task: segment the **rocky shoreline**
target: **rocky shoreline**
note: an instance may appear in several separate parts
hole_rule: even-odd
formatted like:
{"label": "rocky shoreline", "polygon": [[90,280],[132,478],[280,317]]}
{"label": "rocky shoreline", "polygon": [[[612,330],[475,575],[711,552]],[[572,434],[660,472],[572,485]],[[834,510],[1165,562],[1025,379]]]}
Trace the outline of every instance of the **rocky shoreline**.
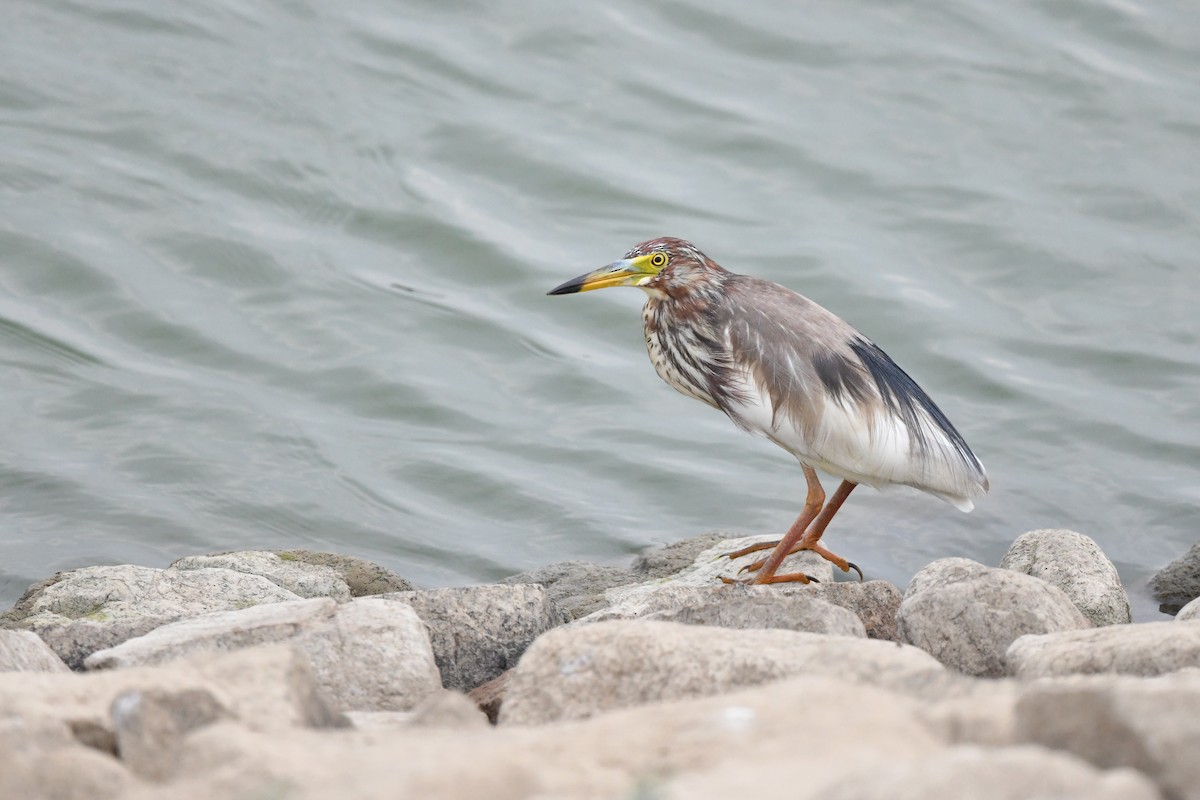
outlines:
{"label": "rocky shoreline", "polygon": [[756,539],[710,534],[645,553],[629,569],[576,562],[553,565],[483,586],[421,591],[382,567],[354,557],[299,551],[249,551],[182,558],[164,569],[134,566],[94,567],[65,572],[34,585],[0,620],[0,798],[534,798],[929,798],[1200,798],[1200,544],[1157,575],[1152,588],[1176,620],[1131,624],[1128,599],[1112,564],[1089,537],[1067,530],[1040,530],[1019,536],[998,568],[956,558],[936,561],[916,574],[905,591],[883,581],[835,582],[826,562],[802,552],[784,566],[820,578],[820,584],[759,587],[720,584],[753,557],[732,562],[721,555]]}

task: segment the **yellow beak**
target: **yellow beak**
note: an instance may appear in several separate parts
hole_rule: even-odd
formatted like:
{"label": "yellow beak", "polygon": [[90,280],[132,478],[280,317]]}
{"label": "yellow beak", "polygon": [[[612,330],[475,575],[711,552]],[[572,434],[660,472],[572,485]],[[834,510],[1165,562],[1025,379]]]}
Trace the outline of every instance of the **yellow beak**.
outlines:
{"label": "yellow beak", "polygon": [[549,291],[547,295],[559,295],[625,285],[637,286],[658,274],[660,268],[650,265],[650,256],[646,255],[631,259],[624,259],[567,281]]}

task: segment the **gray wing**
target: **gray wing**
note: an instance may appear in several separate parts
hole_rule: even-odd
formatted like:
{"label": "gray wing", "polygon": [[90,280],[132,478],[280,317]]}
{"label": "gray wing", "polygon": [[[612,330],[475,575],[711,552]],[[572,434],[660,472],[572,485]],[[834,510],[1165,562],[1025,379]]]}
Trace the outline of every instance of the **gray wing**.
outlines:
{"label": "gray wing", "polygon": [[[955,428],[929,396],[884,351],[843,320],[812,301],[775,283],[737,274],[726,281],[724,313],[732,363],[750,378],[739,396],[735,394],[721,408],[742,427],[755,427],[747,403],[756,400],[770,409],[772,430],[762,432],[807,461],[849,479],[873,484],[904,483],[938,494],[958,506],[970,508],[970,498],[984,494],[989,486],[983,467]],[[787,433],[799,434],[789,441]]]}

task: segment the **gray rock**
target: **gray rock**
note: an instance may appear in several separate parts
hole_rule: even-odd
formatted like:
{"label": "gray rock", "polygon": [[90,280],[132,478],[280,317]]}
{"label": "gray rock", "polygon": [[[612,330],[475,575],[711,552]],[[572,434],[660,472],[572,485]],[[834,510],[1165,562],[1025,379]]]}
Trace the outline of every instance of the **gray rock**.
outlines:
{"label": "gray rock", "polygon": [[1189,603],[1180,610],[1176,617],[1176,621],[1200,621],[1200,597]]}
{"label": "gray rock", "polygon": [[633,565],[633,570],[638,576],[637,580],[645,580],[649,578],[665,578],[691,566],[702,551],[710,549],[726,539],[740,538],[740,535],[724,532],[714,532],[683,540],[647,550],[636,558]]}
{"label": "gray rock", "polygon": [[489,722],[493,725],[497,723],[507,688],[508,681],[512,673],[510,669],[488,682],[470,691],[468,696],[486,716]]}
{"label": "gray rock", "polygon": [[183,557],[169,565],[174,569],[221,568],[262,576],[303,598],[328,597],[341,601],[356,597],[413,590],[412,584],[397,574],[371,561],[352,556],[298,549],[294,550],[238,551]]}
{"label": "gray rock", "polygon": [[60,724],[99,749],[116,749],[110,707],[117,696],[128,691],[177,693],[195,690],[206,690],[224,707],[251,729],[269,731],[298,726],[323,728],[344,725],[346,721],[331,708],[319,689],[313,667],[305,655],[289,645],[268,645],[228,653],[202,654],[164,666],[84,673],[0,673],[0,721],[9,717]]}
{"label": "gray rock", "polygon": [[1009,570],[993,569],[962,559],[935,561],[915,575],[898,613],[898,630],[903,640],[931,654],[943,663],[969,675],[997,678],[1006,674],[1005,652],[1013,641],[1025,634],[1086,628],[1092,626],[1060,589],[1036,578]]}
{"label": "gray rock", "polygon": [[60,721],[25,717],[0,713],[0,798],[19,800],[104,800],[125,796],[133,783],[128,772],[111,756],[80,744]]}
{"label": "gray rock", "polygon": [[983,680],[969,679],[939,696],[930,696],[920,709],[920,715],[947,743],[1003,747],[1016,743],[1015,728],[1015,707],[1020,695],[1020,683],[1009,679]]}
{"label": "gray rock", "polygon": [[109,669],[158,664],[204,652],[236,650],[266,643],[288,642],[304,652],[315,669],[320,690],[339,710],[408,710],[441,687],[425,627],[410,606],[374,598],[360,598],[341,605],[328,598],[316,598],[206,615],[172,623],[109,650],[96,652],[84,662],[89,669]]}
{"label": "gray rock", "polygon": [[896,586],[882,579],[862,582],[852,581],[829,582],[802,588],[811,589],[814,596],[853,612],[863,623],[868,638],[899,642],[900,638],[897,629],[897,614],[904,595]]}
{"label": "gray rock", "polygon": [[1081,612],[1097,626],[1131,623],[1130,604],[1115,567],[1092,539],[1078,532],[1062,529],[1042,529],[1028,532],[1018,537],[1003,558],[999,566],[1039,578],[1062,589]]}
{"label": "gray rock", "polygon": [[110,705],[118,755],[127,768],[139,776],[152,781],[164,781],[174,774],[184,734],[232,715],[208,691],[201,688],[176,692],[129,690],[118,695]]}
{"label": "gray rock", "polygon": [[348,585],[332,567],[283,558],[276,553],[267,551],[241,551],[209,555],[195,555],[178,559],[171,564],[170,568],[182,571],[213,568],[230,570],[251,575],[258,575],[266,578],[276,585],[302,598],[315,598],[326,597],[343,602],[349,600],[352,596]]}
{"label": "gray rock", "polygon": [[514,585],[493,584],[489,585],[387,594],[387,600],[410,605],[427,627],[442,683],[447,689],[468,691],[489,681],[516,664],[522,653],[537,636],[563,623],[564,617],[541,585],[518,584]]}
{"label": "gray rock", "polygon": [[459,692],[447,690],[433,695],[412,712],[411,725],[415,727],[468,729],[469,728],[488,728],[488,717],[469,697]]}
{"label": "gray rock", "polygon": [[[862,622],[854,613],[811,595],[795,594],[764,595],[758,592],[744,596],[729,598],[711,598],[707,602],[691,603],[678,608],[649,614],[644,618],[679,623],[741,629],[756,629],[773,628],[833,635],[866,637],[866,632]],[[769,587],[736,587],[747,589],[769,589]]]}
{"label": "gray rock", "polygon": [[1133,770],[1102,771],[1074,757],[1034,746],[994,749],[965,746],[950,749],[919,760],[891,764],[840,782],[821,794],[826,800],[927,800],[931,798],[959,797],[974,800],[1028,800],[1032,798],[1054,798],[1058,800],[1158,800],[1159,795],[1153,783]]}
{"label": "gray rock", "polygon": [[39,632],[47,626],[78,621],[108,623],[151,618],[161,622],[216,611],[298,599],[297,595],[280,587],[263,577],[223,569],[163,570],[131,565],[84,568],[60,573],[31,587],[4,617],[4,627],[21,627]]}
{"label": "gray rock", "polygon": [[15,671],[62,672],[68,669],[58,655],[35,634],[29,631],[0,629],[0,671]]}
{"label": "gray rock", "polygon": [[928,590],[933,590],[974,579],[988,574],[993,569],[968,558],[952,557],[932,562],[913,576],[904,594],[904,598],[908,599]]}
{"label": "gray rock", "polygon": [[338,603],[326,597],[268,604],[234,611],[217,612],[184,619],[159,627],[143,636],[129,640],[115,647],[94,653],[85,660],[85,667],[90,670],[113,669],[155,665],[205,652],[231,651],[261,644],[290,641],[311,628],[327,625],[338,611]]}
{"label": "gray rock", "polygon": [[409,581],[392,571],[369,560],[353,556],[300,549],[270,551],[284,560],[332,568],[347,585],[353,597],[373,596],[392,592],[409,591],[415,588]]}
{"label": "gray rock", "polygon": [[646,619],[730,628],[775,628],[819,633],[865,637],[866,633],[862,623],[852,612],[816,597],[807,586],[789,587],[731,585],[703,586],[683,586],[666,583],[653,592],[632,595],[616,605],[583,618],[580,622],[596,622],[613,619]]}
{"label": "gray rock", "polygon": [[606,606],[605,590],[616,586],[636,582],[640,577],[629,569],[595,564],[582,561],[569,561],[552,564],[506,578],[502,583],[519,585],[538,584],[544,588],[548,598],[558,606],[568,619],[576,619]]}
{"label": "gray rock", "polygon": [[1174,613],[1193,600],[1200,596],[1200,542],[1197,542],[1183,555],[1158,572],[1151,580],[1151,589],[1161,604],[1160,609],[1167,613]]}
{"label": "gray rock", "polygon": [[484,711],[474,702],[465,695],[451,690],[443,690],[426,699],[420,706],[409,712],[348,712],[347,716],[355,729],[362,730],[406,728],[457,729],[461,730],[487,728],[489,721]]}
{"label": "gray rock", "polygon": [[[831,787],[890,765],[908,763],[937,753],[945,747],[917,717],[918,702],[881,690],[826,678],[804,678],[714,697],[619,710],[584,721],[498,732],[490,729],[384,728],[328,734],[302,730],[256,733],[228,721],[203,728],[189,736],[185,763],[169,785],[172,800],[207,800],[214,797],[286,797],[290,800],[330,798],[438,798],[442,800],[521,800],[525,798],[683,798],[703,800],[746,796],[747,765],[751,763],[756,796],[818,798]],[[163,787],[147,786],[126,800],[149,800],[161,796]],[[797,737],[797,724],[807,726],[809,738]]]}
{"label": "gray rock", "polygon": [[73,670],[80,671],[84,669],[84,662],[92,653],[113,647],[133,638],[140,636],[174,620],[155,617],[134,617],[123,621],[109,622],[75,621],[45,625],[37,629],[37,633],[50,648]]}
{"label": "gray rock", "polygon": [[1023,636],[1014,641],[1007,651],[1006,658],[1010,673],[1022,680],[1040,677],[1106,673],[1145,676],[1154,676],[1200,665],[1200,621],[1161,622]]}
{"label": "gray rock", "polygon": [[599,712],[664,700],[709,695],[798,675],[822,675],[915,692],[936,691],[952,680],[940,664],[915,648],[873,640],[778,630],[739,630],[697,627],[661,622],[639,620],[602,622],[556,629],[543,635],[530,647],[510,677],[499,720],[505,724],[532,724],[587,717]]}
{"label": "gray rock", "polygon": [[1144,773],[1157,783],[1166,797],[1175,800],[1197,800],[1200,796],[1200,699],[1200,670],[1191,670],[1157,678],[1143,679],[1114,676],[1095,676],[1037,682],[1027,687],[1017,706],[1017,734],[1023,740],[1072,753],[1103,769],[1131,767]]}

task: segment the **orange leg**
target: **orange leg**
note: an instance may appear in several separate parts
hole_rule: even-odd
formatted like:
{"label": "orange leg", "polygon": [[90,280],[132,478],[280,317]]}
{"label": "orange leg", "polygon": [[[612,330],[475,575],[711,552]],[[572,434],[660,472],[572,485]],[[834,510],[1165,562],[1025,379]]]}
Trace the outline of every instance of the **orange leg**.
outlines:
{"label": "orange leg", "polygon": [[[800,580],[799,574],[774,575],[774,569],[768,572],[766,568],[777,555],[779,563],[787,555],[804,550],[811,550],[832,563],[844,572],[848,572],[852,569],[859,573],[860,581],[863,576],[858,566],[838,556],[818,543],[829,523],[848,497],[857,484],[844,480],[801,537],[779,556],[787,537],[776,545],[776,550],[768,558],[745,567],[742,571],[760,571],[754,582],[759,583],[786,582]],[[771,546],[771,542],[745,549],[737,554],[743,554]],[[807,576],[801,576],[804,582],[808,582]],[[779,568],[776,562],[775,569]]]}
{"label": "orange leg", "polygon": [[[775,574],[783,560],[802,539],[808,526],[821,513],[825,500],[825,494],[815,470],[806,465],[802,465],[807,482],[808,490],[804,509],[782,539],[778,542],[770,556],[762,563],[762,568],[754,579],[753,583],[765,583],[774,582]],[[810,578],[802,573],[793,573],[784,578],[789,581],[809,582]]]}

